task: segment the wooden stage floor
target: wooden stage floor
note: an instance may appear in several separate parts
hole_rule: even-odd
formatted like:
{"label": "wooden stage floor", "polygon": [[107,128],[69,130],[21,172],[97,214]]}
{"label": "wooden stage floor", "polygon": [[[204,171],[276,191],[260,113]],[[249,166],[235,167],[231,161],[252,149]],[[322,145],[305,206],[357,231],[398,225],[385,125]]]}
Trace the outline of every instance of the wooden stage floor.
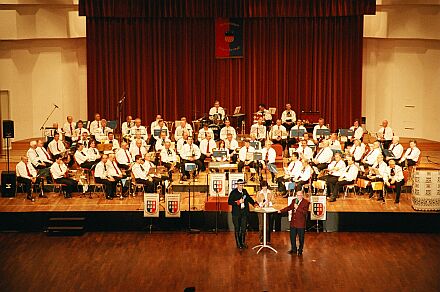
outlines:
{"label": "wooden stage floor", "polygon": [[[370,233],[306,233],[304,253],[302,257],[288,255],[289,232],[277,232],[273,234],[272,243],[278,254],[266,250],[257,255],[255,251],[249,249],[241,251],[236,249],[232,232],[223,232],[218,234],[154,233],[134,232],[110,233],[88,233],[80,237],[49,237],[41,233],[0,233],[0,291],[182,291],[187,287],[195,287],[195,291],[422,291],[427,292],[440,290],[440,234]],[[246,238],[250,248],[258,243],[258,234],[252,231]]]}

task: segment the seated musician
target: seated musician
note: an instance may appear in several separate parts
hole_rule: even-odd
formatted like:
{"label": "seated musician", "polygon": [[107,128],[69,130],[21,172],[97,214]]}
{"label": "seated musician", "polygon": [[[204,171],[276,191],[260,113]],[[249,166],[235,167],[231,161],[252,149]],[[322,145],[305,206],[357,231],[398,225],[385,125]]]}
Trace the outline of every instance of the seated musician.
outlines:
{"label": "seated musician", "polygon": [[379,141],[375,141],[372,148],[365,156],[362,161],[362,163],[364,166],[365,167],[369,167],[373,165],[376,160],[378,155],[381,155],[380,143]]}
{"label": "seated musician", "polygon": [[234,136],[230,133],[229,133],[226,140],[224,140],[225,146],[225,147],[228,151],[230,158],[231,156],[231,161],[232,163],[236,163],[238,158],[238,154],[237,154],[236,150],[238,147],[239,146],[237,140],[232,137]]}
{"label": "seated musician", "polygon": [[66,151],[65,145],[64,144],[61,140],[60,138],[60,134],[56,132],[53,139],[48,145],[48,149],[53,156],[58,155],[63,155]]}
{"label": "seated musician", "polygon": [[94,175],[95,182],[104,185],[104,191],[106,195],[106,199],[111,200],[112,200],[116,192],[116,187],[117,181],[111,176],[108,173],[107,165],[108,157],[105,153],[101,159],[101,161],[97,163],[95,168]]}
{"label": "seated musician", "polygon": [[233,138],[236,139],[237,135],[236,136],[236,131],[230,124],[230,120],[228,119],[226,120],[225,121],[225,125],[220,131],[220,139],[222,140],[226,140],[228,134],[232,134]]}
{"label": "seated musician", "polygon": [[172,173],[176,164],[177,164],[177,157],[176,152],[172,149],[170,148],[171,144],[171,142],[170,141],[166,141],[163,149],[161,150],[160,155],[161,162],[163,166],[167,169],[168,173],[168,177],[172,180]]}
{"label": "seated musician", "polygon": [[[27,195],[27,199],[34,202],[35,200],[32,195],[32,184],[38,185],[43,182],[42,178],[37,176],[37,172],[31,163],[26,156],[22,156],[20,162],[16,166],[17,182],[24,185],[24,191]],[[40,197],[46,197],[42,192]]]}
{"label": "seated musician", "polygon": [[254,134],[256,138],[258,141],[262,141],[266,139],[266,126],[263,125],[263,118],[260,117],[257,122],[257,123],[252,125],[250,130],[250,134]]}
{"label": "seated musician", "polygon": [[[226,151],[226,156],[222,157],[217,157],[212,159],[214,159],[218,162],[225,161],[229,161],[230,157],[229,150],[230,149],[226,148],[226,144],[224,140],[219,140],[218,145],[218,147],[214,150],[225,151]],[[232,138],[232,134],[228,134],[231,136]]]}
{"label": "seated musician", "polygon": [[386,158],[387,161],[392,159],[396,161],[399,161],[402,156],[403,152],[403,146],[398,142],[400,142],[400,138],[397,136],[393,136],[392,141],[388,149],[389,150],[391,151],[394,157],[388,156]]}
{"label": "seated musician", "polygon": [[324,125],[325,121],[323,117],[319,118],[318,123],[314,128],[313,131],[313,139],[315,144],[318,144],[320,140],[328,138],[328,137],[317,135],[317,130],[320,129],[328,129],[328,127]]}
{"label": "seated musician", "polygon": [[68,142],[70,146],[71,145],[73,141],[72,138],[74,135],[74,131],[76,127],[76,123],[74,122],[73,121],[73,117],[71,116],[67,116],[67,121],[63,126],[63,130],[66,142]]}
{"label": "seated musician", "polygon": [[312,160],[313,156],[313,151],[307,144],[307,140],[302,140],[299,146],[296,150],[296,154],[297,152],[299,154],[301,159],[306,159],[310,161]]}
{"label": "seated musician", "polygon": [[261,115],[259,119],[261,118],[264,122],[265,129],[267,129],[271,126],[272,122],[272,117],[269,111],[269,110],[266,109],[266,105],[262,103],[258,105],[258,109],[257,113],[258,113]]}
{"label": "seated musician", "polygon": [[84,132],[88,135],[89,135],[89,131],[85,128],[82,120],[78,120],[78,121],[76,124],[77,129],[74,129],[72,137],[72,141],[75,142],[81,139],[82,136]]}
{"label": "seated musician", "polygon": [[326,168],[327,168],[331,161],[333,156],[333,151],[330,149],[328,140],[327,141],[322,142],[323,148],[319,150],[312,162],[312,166],[315,166],[320,171]]}
{"label": "seated musician", "polygon": [[154,184],[151,178],[148,173],[149,173],[149,165],[145,165],[144,166],[145,162],[142,155],[136,155],[135,158],[135,162],[132,167],[132,173],[135,179],[136,184],[140,184],[144,185],[144,191],[148,193],[154,193],[155,189],[154,188]]}
{"label": "seated musician", "polygon": [[346,166],[346,165],[340,153],[335,153],[334,158],[334,159],[328,166],[326,172],[327,174],[321,177],[318,178],[321,180],[326,181],[327,187],[327,195],[329,198],[332,194],[332,191],[334,186],[343,172]]}
{"label": "seated musician", "polygon": [[[378,155],[376,161],[363,176],[359,177],[366,180],[370,182],[369,183],[366,188],[368,190],[370,199],[374,196],[374,191],[371,183],[376,182],[382,182],[386,171],[387,165],[384,161],[384,158],[382,154]],[[382,190],[378,190],[379,192],[378,199],[376,200],[380,201],[384,201],[383,194]]]}
{"label": "seated musician", "polygon": [[37,143],[36,151],[39,158],[48,166],[52,165],[53,163],[51,156],[48,151],[44,148],[44,143],[42,140],[38,140]]}
{"label": "seated musician", "polygon": [[115,140],[114,134],[113,132],[109,132],[107,136],[107,138],[104,143],[107,144],[111,144],[112,146],[112,152],[116,152],[116,150],[120,148],[119,142],[116,138]]}
{"label": "seated musician", "polygon": [[204,162],[206,158],[211,158],[213,151],[213,149],[217,148],[217,146],[215,140],[213,139],[212,138],[211,134],[207,133],[206,138],[201,141],[200,144],[200,150],[201,154],[199,159],[200,161],[201,167],[201,171],[205,171],[206,169]]}
{"label": "seated musician", "polygon": [[201,163],[200,159],[201,153],[199,147],[193,143],[193,139],[192,137],[188,137],[187,142],[182,148],[180,155],[182,159],[181,166],[181,171],[182,175],[181,177],[181,181],[185,181],[185,180],[190,178],[190,176],[189,172],[185,170],[185,164],[188,163],[195,163],[197,166],[197,171],[196,169],[193,173],[194,180],[200,170],[205,166]]}
{"label": "seated musician", "polygon": [[331,182],[329,186],[329,190],[330,190],[332,194],[330,200],[330,202],[335,202],[337,197],[338,197],[339,193],[341,187],[347,185],[353,185],[355,182],[357,178],[358,174],[358,168],[354,163],[353,157],[349,156],[347,158],[347,164],[348,164],[341,173],[337,181],[335,182]]}
{"label": "seated musician", "polygon": [[81,136],[77,143],[81,143],[83,144],[85,148],[89,148],[90,139],[89,138],[89,133],[84,131],[85,132],[82,132]]}
{"label": "seated musician", "polygon": [[255,148],[251,146],[250,147],[250,142],[247,138],[245,141],[245,146],[241,147],[238,155],[238,172],[242,172],[244,167],[248,166],[252,168],[257,168],[257,167],[253,160],[253,153],[255,152]]}
{"label": "seated musician", "polygon": [[177,141],[182,137],[184,131],[186,131],[190,134],[188,135],[191,136],[193,135],[193,131],[192,126],[188,123],[187,122],[186,117],[182,117],[180,123],[176,128],[174,136],[174,140]]}
{"label": "seated musician", "polygon": [[179,139],[176,143],[176,148],[177,154],[180,154],[182,150],[183,144],[184,146],[187,142],[188,136],[189,138],[189,133],[185,131],[184,132],[182,136],[183,137]]}
{"label": "seated musician", "polygon": [[76,191],[78,191],[78,182],[72,178],[68,177],[68,169],[63,160],[61,155],[55,155],[54,157],[55,161],[50,168],[50,171],[52,176],[56,183],[61,184],[63,184],[62,189],[65,193],[65,198],[72,198],[72,193]]}
{"label": "seated musician", "polygon": [[141,136],[141,140],[142,138],[145,142],[148,138],[148,136],[147,131],[145,127],[141,125],[141,120],[140,118],[136,118],[135,121],[135,125],[130,129],[130,133],[132,137],[135,137],[138,132]]}
{"label": "seated musician", "polygon": [[359,122],[360,121],[356,119],[354,122],[353,126],[352,126],[349,128],[352,132],[353,130],[353,135],[348,142],[351,142],[346,145],[352,145],[354,142],[354,140],[360,140],[362,143],[364,131],[362,127],[360,126]]}
{"label": "seated musician", "polygon": [[214,106],[210,108],[209,113],[209,119],[213,121],[218,120],[224,120],[226,116],[225,111],[221,106],[220,108],[220,103],[217,99],[214,103]]}
{"label": "seated musician", "polygon": [[74,155],[75,160],[78,165],[82,168],[87,169],[91,169],[97,162],[94,157],[90,157],[88,154],[88,151],[86,151],[83,144],[81,143],[77,143],[76,148],[77,149]]}
{"label": "seated musician", "polygon": [[287,103],[289,104],[286,104],[286,108],[283,112],[281,116],[282,124],[289,133],[290,130],[294,125],[296,121],[296,113],[291,108],[291,104]]}
{"label": "seated musician", "polygon": [[63,140],[63,130],[56,121],[52,124],[52,128],[55,129],[52,133],[52,137],[56,134],[54,133],[58,133],[60,137],[60,140]]}
{"label": "seated musician", "polygon": [[210,133],[212,138],[213,136],[214,138],[214,133],[212,129],[210,127],[209,129],[209,124],[205,122],[203,125],[203,128],[199,130],[198,135],[198,140],[199,144],[204,138],[205,140],[207,133]]}
{"label": "seated musician", "polygon": [[[111,153],[108,155],[108,159],[106,164],[107,170],[108,175],[114,179],[116,183],[116,185],[123,179],[127,178],[128,176],[125,172],[125,171],[120,169],[117,164],[115,154]],[[122,185],[123,190],[128,188],[129,187],[124,187],[124,185]]]}
{"label": "seated musician", "polygon": [[156,152],[160,152],[165,146],[165,143],[170,140],[167,138],[165,130],[160,133],[160,137],[157,140],[155,144],[155,150]]}
{"label": "seated musician", "polygon": [[[154,145],[155,141],[159,139],[162,132],[165,132],[166,134],[166,136],[169,140],[169,130],[165,124],[163,119],[160,119],[157,124],[152,130],[152,138],[154,138]],[[159,130],[161,131],[158,131]]]}
{"label": "seated musician", "polygon": [[95,137],[100,137],[100,140],[104,140],[102,139],[108,136],[108,133],[113,132],[113,131],[114,130],[107,126],[107,120],[105,119],[101,119],[101,127],[95,130],[95,134],[94,132]]}
{"label": "seated musician", "polygon": [[136,146],[136,142],[137,140],[141,140],[142,144],[142,146],[146,147],[147,146],[147,142],[141,137],[143,137],[141,133],[137,132],[139,133],[136,133],[129,145],[129,149],[130,149]]}
{"label": "seated musician", "polygon": [[147,153],[147,151],[146,147],[142,145],[142,141],[144,140],[138,139],[136,140],[135,141],[135,146],[130,148],[130,153],[133,159],[135,159],[136,156],[139,155],[142,157]]}
{"label": "seated musician", "polygon": [[402,167],[396,164],[395,160],[390,160],[384,176],[384,183],[386,187],[396,186],[395,187],[396,195],[395,199],[395,203],[397,204],[401,201],[400,200],[401,189],[404,184],[404,177]]}
{"label": "seated musician", "polygon": [[28,150],[26,155],[30,162],[36,170],[37,169],[44,169],[51,165],[53,163],[51,162],[48,166],[45,162],[44,156],[40,157],[37,151],[37,141],[31,141],[30,143],[30,147]]}
{"label": "seated musician", "polygon": [[[154,173],[150,173],[152,174],[149,174],[149,179],[152,180],[154,189],[157,193],[158,186],[161,186],[161,192],[164,196],[165,192],[165,188],[167,188],[169,184],[169,177],[167,176],[163,176],[159,174]],[[150,169],[154,169],[157,170],[156,164],[151,161],[155,156],[151,154],[155,153],[150,152],[150,153],[145,154],[143,167],[148,171],[146,172],[150,172]],[[159,162],[160,156],[160,154],[158,159],[157,157],[157,161]]]}
{"label": "seated musician", "polygon": [[388,149],[392,141],[392,137],[394,136],[394,132],[392,128],[388,126],[388,122],[387,120],[383,120],[381,128],[377,131],[378,139],[383,145],[384,149]]}
{"label": "seated musician", "polygon": [[101,117],[99,113],[95,113],[95,117],[94,121],[91,122],[89,126],[89,130],[91,135],[96,135],[94,134],[98,131],[99,132],[102,127],[101,122]]}
{"label": "seated musician", "polygon": [[[275,163],[276,155],[276,151],[272,147],[272,142],[270,141],[266,141],[265,146],[262,150],[262,160],[259,161],[262,170],[268,169],[271,174],[272,182],[273,183],[275,183],[275,177],[278,172]],[[263,181],[262,174],[260,171],[260,181]]]}
{"label": "seated musician", "polygon": [[271,130],[269,133],[269,139],[275,144],[281,144],[284,151],[286,147],[287,137],[287,131],[285,127],[281,124],[281,119],[277,119],[276,124],[272,126]]}
{"label": "seated musician", "polygon": [[116,153],[116,159],[118,167],[122,169],[127,170],[129,169],[131,164],[133,161],[132,155],[131,154],[128,150],[128,143],[124,142],[121,143],[121,147]]}
{"label": "seated musician", "polygon": [[[292,144],[293,145],[300,142],[298,141],[303,139],[303,137],[299,136],[289,136],[291,135],[290,131],[293,130],[299,130],[297,131],[303,130],[305,134],[306,132],[307,134],[307,130],[303,125],[301,120],[297,120],[295,125],[288,131],[289,138],[287,142],[287,147],[290,148]],[[315,144],[312,141],[313,145]],[[299,135],[299,132],[298,133]]]}
{"label": "seated musician", "polygon": [[284,177],[279,177],[277,180],[278,185],[278,189],[283,193],[283,197],[287,197],[287,192],[289,191],[288,187],[291,182],[294,182],[295,178],[298,178],[301,170],[302,170],[302,163],[299,158],[299,154],[296,152],[292,153],[291,161],[286,169],[285,167]]}
{"label": "seated musician", "polygon": [[403,167],[408,166],[412,166],[416,165],[419,159],[421,152],[417,146],[417,144],[416,140],[411,140],[410,143],[409,147],[406,151],[405,153],[399,161],[399,165]]}
{"label": "seated musician", "polygon": [[295,191],[300,191],[305,184],[309,183],[312,173],[312,169],[310,165],[308,160],[304,159],[302,162],[302,166],[300,172],[299,171],[299,176],[294,178],[295,186]]}
{"label": "seated musician", "polygon": [[353,144],[348,151],[348,152],[353,158],[356,163],[360,163],[363,155],[364,155],[365,151],[365,144],[362,143],[361,140],[355,139],[353,143]]}
{"label": "seated musician", "polygon": [[124,137],[128,137],[130,134],[131,128],[134,127],[134,122],[131,115],[129,115],[126,117],[126,121],[122,123],[122,136]]}
{"label": "seated musician", "polygon": [[341,145],[338,139],[338,137],[336,133],[331,133],[330,139],[328,140],[329,144],[329,147],[333,150],[337,150],[341,151],[342,149]]}
{"label": "seated musician", "polygon": [[98,149],[96,147],[96,142],[97,141],[93,140],[89,143],[89,147],[87,150],[87,154],[89,158],[89,160],[95,163],[97,163],[101,160],[101,156]]}

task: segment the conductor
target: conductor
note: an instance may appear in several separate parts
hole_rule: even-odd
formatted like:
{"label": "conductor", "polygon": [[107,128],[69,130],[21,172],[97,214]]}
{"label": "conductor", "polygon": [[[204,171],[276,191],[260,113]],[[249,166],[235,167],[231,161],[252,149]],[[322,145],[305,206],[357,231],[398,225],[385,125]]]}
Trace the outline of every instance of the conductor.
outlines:
{"label": "conductor", "polygon": [[242,249],[248,248],[245,242],[247,222],[247,218],[249,213],[249,204],[255,206],[259,205],[251,198],[246,189],[243,188],[244,184],[244,180],[240,179],[237,182],[237,187],[230,194],[228,200],[228,204],[232,206],[232,218],[234,226],[235,233],[235,237],[237,248]]}

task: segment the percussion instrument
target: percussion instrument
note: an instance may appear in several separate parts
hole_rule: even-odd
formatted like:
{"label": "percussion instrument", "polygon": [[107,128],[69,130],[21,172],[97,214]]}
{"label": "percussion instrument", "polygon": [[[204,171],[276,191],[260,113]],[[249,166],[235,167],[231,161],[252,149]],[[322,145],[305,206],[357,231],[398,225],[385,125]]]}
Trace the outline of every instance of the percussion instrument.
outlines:
{"label": "percussion instrument", "polygon": [[359,188],[363,188],[363,189],[367,188],[368,184],[369,186],[370,181],[363,179],[359,178],[357,181],[357,185]]}
{"label": "percussion instrument", "polygon": [[371,182],[372,187],[373,191],[378,191],[382,190],[384,185],[383,182]]}
{"label": "percussion instrument", "polygon": [[317,181],[313,181],[312,184],[313,188],[322,190],[325,189],[326,185],[326,181],[320,180],[315,180]]}
{"label": "percussion instrument", "polygon": [[210,126],[209,124],[209,128],[213,131],[214,135],[213,139],[216,140],[216,141],[220,139],[220,128],[219,126],[215,124],[211,124]]}

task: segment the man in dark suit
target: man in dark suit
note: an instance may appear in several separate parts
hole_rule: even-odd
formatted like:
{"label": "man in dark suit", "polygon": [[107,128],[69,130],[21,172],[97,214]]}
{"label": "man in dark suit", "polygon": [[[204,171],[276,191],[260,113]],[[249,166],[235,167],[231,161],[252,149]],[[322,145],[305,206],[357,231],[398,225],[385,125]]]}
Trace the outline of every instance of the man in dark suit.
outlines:
{"label": "man in dark suit", "polygon": [[[289,206],[278,211],[278,213],[285,213],[292,210],[292,215],[290,223],[290,230],[291,250],[288,251],[289,254],[296,254],[296,253],[300,256],[302,255],[304,244],[305,229],[306,225],[306,220],[310,202],[304,198],[302,191],[298,191],[296,197]],[[296,237],[297,233],[299,238],[299,249],[297,249],[296,244]]]}
{"label": "man in dark suit", "polygon": [[239,249],[247,248],[245,241],[247,223],[247,219],[249,212],[249,204],[255,206],[259,205],[251,198],[246,189],[243,188],[244,182],[241,178],[237,182],[237,188],[232,191],[229,196],[228,200],[228,204],[232,206],[232,218],[234,226],[236,244]]}

